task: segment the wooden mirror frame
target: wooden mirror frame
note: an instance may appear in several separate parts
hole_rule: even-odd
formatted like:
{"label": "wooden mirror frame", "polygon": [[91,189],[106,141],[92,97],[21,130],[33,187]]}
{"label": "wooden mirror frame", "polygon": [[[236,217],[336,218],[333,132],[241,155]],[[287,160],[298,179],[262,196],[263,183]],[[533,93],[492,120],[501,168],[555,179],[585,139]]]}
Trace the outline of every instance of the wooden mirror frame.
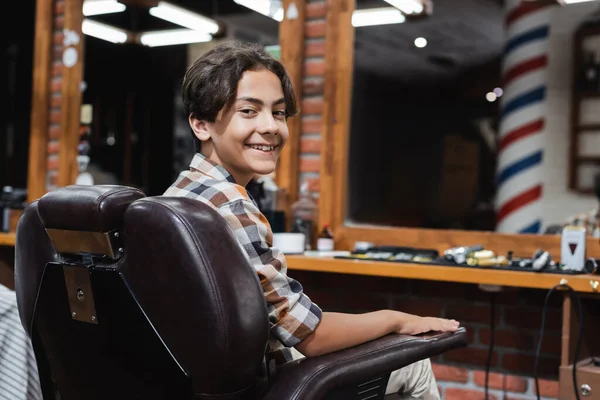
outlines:
{"label": "wooden mirror frame", "polygon": [[[351,23],[352,14],[355,8],[355,0],[327,0],[325,72],[323,127],[321,135],[322,142],[320,176],[319,226],[329,223],[335,234],[336,248],[349,250],[353,249],[355,241],[368,241],[376,244],[399,245],[435,249],[441,252],[451,247],[476,244],[480,244],[500,254],[505,254],[511,250],[518,256],[531,256],[538,249],[548,250],[554,257],[560,257],[560,235],[504,234],[492,232],[391,227],[368,225],[349,225],[345,220],[347,205],[348,156],[354,51],[354,28]],[[598,239],[591,238],[587,239],[587,256],[600,256],[600,247]]]}

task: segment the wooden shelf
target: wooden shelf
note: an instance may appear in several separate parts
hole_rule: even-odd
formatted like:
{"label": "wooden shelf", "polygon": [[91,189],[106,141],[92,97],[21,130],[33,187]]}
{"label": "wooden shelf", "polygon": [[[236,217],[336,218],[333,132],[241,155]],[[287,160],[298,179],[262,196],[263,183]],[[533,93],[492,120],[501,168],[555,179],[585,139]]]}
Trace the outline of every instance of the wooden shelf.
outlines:
{"label": "wooden shelf", "polygon": [[600,131],[600,124],[586,124],[584,125],[580,125],[577,129],[580,133],[584,131]]}
{"label": "wooden shelf", "polygon": [[562,278],[566,279],[569,286],[578,292],[597,293],[593,288],[591,282],[600,281],[600,276],[586,274],[578,275],[567,275],[536,272],[499,270],[492,267],[488,269],[478,268],[414,264],[327,258],[296,256],[286,256],[289,270],[297,270],[375,276],[463,283],[494,285],[513,287],[540,289],[549,289],[558,284]]}
{"label": "wooden shelf", "polygon": [[576,158],[576,161],[579,163],[592,164],[600,164],[600,156],[580,156]]}
{"label": "wooden shelf", "polygon": [[589,99],[600,99],[600,92],[575,92],[575,96],[579,101]]}
{"label": "wooden shelf", "polygon": [[0,232],[0,246],[14,246],[16,242],[16,235],[14,232],[8,233],[4,233]]}

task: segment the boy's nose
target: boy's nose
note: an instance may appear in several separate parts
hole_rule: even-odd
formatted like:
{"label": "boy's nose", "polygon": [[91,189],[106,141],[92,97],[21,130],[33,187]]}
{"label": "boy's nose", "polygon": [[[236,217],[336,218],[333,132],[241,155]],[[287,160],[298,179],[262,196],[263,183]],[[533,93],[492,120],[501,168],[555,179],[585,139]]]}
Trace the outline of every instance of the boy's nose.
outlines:
{"label": "boy's nose", "polygon": [[261,120],[258,132],[262,134],[266,134],[270,133],[276,136],[279,132],[278,126],[274,118],[271,114],[268,114],[264,113],[266,114]]}

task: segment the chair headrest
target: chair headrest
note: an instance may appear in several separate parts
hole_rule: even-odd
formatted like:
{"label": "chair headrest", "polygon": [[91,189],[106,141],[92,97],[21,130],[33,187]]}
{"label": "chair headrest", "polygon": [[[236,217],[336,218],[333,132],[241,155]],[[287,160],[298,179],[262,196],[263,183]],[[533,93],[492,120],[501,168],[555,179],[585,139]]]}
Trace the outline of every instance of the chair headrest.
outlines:
{"label": "chair headrest", "polygon": [[109,185],[87,186],[72,185],[49,192],[40,199],[38,205],[39,215],[43,224],[46,229],[53,229],[98,232],[108,232],[120,228],[122,223],[125,211],[131,203],[146,196],[142,191],[125,186]]}

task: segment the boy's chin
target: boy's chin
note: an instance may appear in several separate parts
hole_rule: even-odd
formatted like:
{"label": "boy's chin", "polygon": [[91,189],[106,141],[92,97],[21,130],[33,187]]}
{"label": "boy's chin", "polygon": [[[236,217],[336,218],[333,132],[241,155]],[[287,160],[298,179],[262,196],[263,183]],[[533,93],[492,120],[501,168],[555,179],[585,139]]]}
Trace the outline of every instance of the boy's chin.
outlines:
{"label": "boy's chin", "polygon": [[276,167],[276,163],[274,162],[255,162],[251,164],[252,171],[256,174],[262,175],[266,175],[270,174],[275,171]]}

